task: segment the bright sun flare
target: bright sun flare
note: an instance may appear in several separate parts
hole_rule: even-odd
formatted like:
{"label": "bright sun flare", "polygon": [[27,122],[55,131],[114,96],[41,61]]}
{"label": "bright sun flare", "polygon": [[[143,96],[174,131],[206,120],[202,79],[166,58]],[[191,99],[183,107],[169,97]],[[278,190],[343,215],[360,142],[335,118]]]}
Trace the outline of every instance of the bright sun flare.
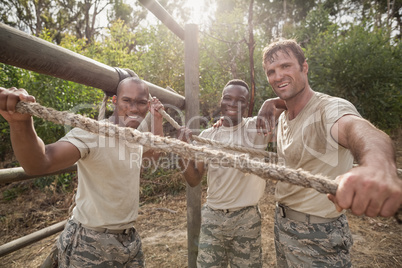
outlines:
{"label": "bright sun flare", "polygon": [[209,0],[187,0],[185,5],[184,6],[190,9],[191,13],[191,17],[188,23],[203,24],[207,22],[209,17],[213,16],[216,8],[216,4],[207,7],[205,2]]}

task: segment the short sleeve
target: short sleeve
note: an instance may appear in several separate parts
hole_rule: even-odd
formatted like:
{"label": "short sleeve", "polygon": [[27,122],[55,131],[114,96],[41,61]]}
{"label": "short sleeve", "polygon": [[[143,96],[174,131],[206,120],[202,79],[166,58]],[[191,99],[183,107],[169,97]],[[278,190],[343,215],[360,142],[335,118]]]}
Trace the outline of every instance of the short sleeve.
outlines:
{"label": "short sleeve", "polygon": [[90,148],[92,148],[98,146],[98,144],[97,140],[98,135],[93,134],[79,128],[74,128],[69,132],[62,138],[58,141],[64,141],[69,142],[75,146],[76,146],[79,151],[80,151],[81,157],[82,159],[86,157],[87,157],[90,152]]}

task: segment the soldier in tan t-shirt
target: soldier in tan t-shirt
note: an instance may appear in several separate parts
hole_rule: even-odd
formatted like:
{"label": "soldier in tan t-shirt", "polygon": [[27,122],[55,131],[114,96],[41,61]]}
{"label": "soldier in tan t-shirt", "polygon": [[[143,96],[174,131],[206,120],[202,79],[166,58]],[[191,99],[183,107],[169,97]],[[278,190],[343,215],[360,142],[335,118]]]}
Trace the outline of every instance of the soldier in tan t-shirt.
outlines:
{"label": "soldier in tan t-shirt", "polygon": [[[197,263],[197,267],[227,267],[229,263],[231,267],[262,267],[261,240],[261,216],[258,207],[258,202],[264,193],[266,181],[253,174],[245,174],[236,169],[222,167],[218,164],[210,165],[208,167],[207,178],[208,186],[206,203],[202,209],[202,218]],[[223,116],[223,126],[216,128],[208,128],[200,134],[201,137],[225,143],[265,150],[271,136],[258,135],[256,128],[256,118],[242,118],[248,106],[249,98],[248,86],[243,80],[232,80],[227,83],[222,92],[221,105],[221,112]],[[204,173],[205,167],[203,162],[186,161],[180,160],[180,165],[186,179],[190,186],[195,186],[199,184]],[[179,138],[186,141],[191,140],[191,131],[183,127],[178,133]],[[221,158],[222,163],[226,160]]]}
{"label": "soldier in tan t-shirt", "polygon": [[[277,206],[274,232],[278,267],[351,267],[350,252],[352,238],[343,209],[350,209],[356,215],[365,214],[372,217],[379,215],[388,217],[394,214],[402,202],[402,182],[397,178],[395,156],[390,138],[361,117],[354,106],[346,100],[315,92],[310,88],[308,81],[308,65],[301,48],[294,40],[283,40],[271,44],[264,50],[263,65],[268,81],[279,98],[265,102],[259,113],[260,118],[269,116],[269,112],[273,106],[285,107],[286,111],[279,118],[277,129],[278,157],[280,164],[293,169],[301,168],[315,174],[320,174],[340,182],[335,196],[322,194],[312,189],[308,189],[282,182],[277,183],[275,195]],[[257,127],[269,132],[274,126],[273,119],[267,121],[259,120]],[[358,162],[359,167],[352,169],[353,159]]]}
{"label": "soldier in tan t-shirt", "polygon": [[[58,267],[144,267],[144,258],[140,236],[133,226],[138,215],[139,203],[139,187],[140,167],[143,156],[158,157],[153,151],[143,152],[143,147],[139,145],[128,144],[123,137],[106,138],[77,128],[70,131],[65,137],[54,143],[46,145],[37,135],[34,129],[32,115],[15,113],[15,106],[20,100],[34,102],[35,98],[27,94],[26,90],[13,88],[9,89],[0,88],[0,114],[9,122],[12,143],[15,155],[23,168],[29,174],[42,174],[51,173],[68,167],[77,162],[78,183],[76,197],[76,205],[73,210],[73,216],[68,220],[64,230],[57,239]],[[145,82],[138,78],[129,77],[119,83],[116,94],[113,98],[114,112],[109,121],[120,126],[137,128],[149,110],[154,114],[153,134],[162,135],[162,116],[156,111],[164,106],[155,98],[150,106],[148,87]]]}

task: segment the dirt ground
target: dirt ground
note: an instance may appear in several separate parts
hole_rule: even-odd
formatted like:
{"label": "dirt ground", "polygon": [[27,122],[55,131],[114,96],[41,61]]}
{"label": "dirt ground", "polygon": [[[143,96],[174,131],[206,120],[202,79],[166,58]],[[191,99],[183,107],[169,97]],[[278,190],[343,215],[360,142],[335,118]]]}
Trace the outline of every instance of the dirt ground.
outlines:
{"label": "dirt ground", "polygon": [[[161,267],[165,268],[187,267],[187,235],[186,212],[186,201],[185,190],[175,195],[163,195],[158,203],[150,203],[142,205],[136,227],[142,238],[147,267]],[[27,181],[21,184],[26,190],[19,194],[16,199],[9,201],[5,200],[4,195],[0,195],[0,245],[1,245],[65,219],[72,193],[61,194],[49,189],[45,191],[31,190],[32,182]],[[352,251],[352,256],[354,267],[402,267],[402,225],[398,225],[394,219],[358,217],[347,213],[354,240]],[[14,268],[27,267],[39,267],[49,253],[58,234],[57,234],[0,258],[0,267]],[[260,206],[263,217],[262,223],[263,227],[262,235],[264,267],[275,267],[275,252],[273,238],[273,215],[274,210],[273,191],[274,183],[269,181],[267,186],[266,193],[261,201]],[[398,168],[402,168],[402,143],[397,143]],[[10,189],[14,185],[0,186],[1,194]],[[205,201],[205,187],[202,194]]]}

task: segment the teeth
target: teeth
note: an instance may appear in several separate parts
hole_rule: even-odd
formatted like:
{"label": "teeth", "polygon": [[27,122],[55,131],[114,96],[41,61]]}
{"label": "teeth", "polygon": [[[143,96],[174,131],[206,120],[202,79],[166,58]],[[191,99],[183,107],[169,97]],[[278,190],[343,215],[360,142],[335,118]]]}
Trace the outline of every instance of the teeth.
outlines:
{"label": "teeth", "polygon": [[139,117],[137,116],[127,116],[132,119],[137,119]]}
{"label": "teeth", "polygon": [[284,83],[286,84],[282,84],[277,87],[281,88],[287,86],[289,83]]}

